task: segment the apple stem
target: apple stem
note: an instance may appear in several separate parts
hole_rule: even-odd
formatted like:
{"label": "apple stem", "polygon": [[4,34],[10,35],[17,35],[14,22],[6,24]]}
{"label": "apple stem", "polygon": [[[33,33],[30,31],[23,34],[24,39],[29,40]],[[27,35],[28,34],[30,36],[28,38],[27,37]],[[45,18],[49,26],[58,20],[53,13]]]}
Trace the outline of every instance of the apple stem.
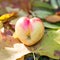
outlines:
{"label": "apple stem", "polygon": [[36,13],[35,13],[31,11],[30,12],[33,17],[37,17]]}
{"label": "apple stem", "polygon": [[37,17],[36,13],[34,13],[34,12],[30,10],[29,13],[31,14],[29,14],[25,17],[34,18],[32,17]]}

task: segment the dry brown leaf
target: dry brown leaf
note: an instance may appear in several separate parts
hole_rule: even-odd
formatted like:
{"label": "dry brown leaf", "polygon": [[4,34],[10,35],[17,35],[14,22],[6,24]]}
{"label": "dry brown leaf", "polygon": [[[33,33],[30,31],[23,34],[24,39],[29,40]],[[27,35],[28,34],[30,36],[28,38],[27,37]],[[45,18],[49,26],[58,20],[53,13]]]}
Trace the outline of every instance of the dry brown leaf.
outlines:
{"label": "dry brown leaf", "polygon": [[52,16],[48,16],[44,19],[46,19],[46,21],[53,23],[60,22],[60,16],[56,15],[50,15]]}
{"label": "dry brown leaf", "polygon": [[13,37],[9,35],[4,33],[5,32],[0,32],[0,48],[8,47],[12,47],[15,43],[19,43],[19,40],[18,39],[14,39]]}
{"label": "dry brown leaf", "polygon": [[24,45],[25,44],[20,43],[18,39],[14,39],[13,37],[0,32],[0,60],[15,60],[22,57],[23,56],[29,53],[30,53],[32,52],[28,49],[29,48]]}
{"label": "dry brown leaf", "polygon": [[16,59],[19,60],[24,60],[24,56],[20,57],[22,58]]}
{"label": "dry brown leaf", "polygon": [[60,11],[57,11],[55,14],[60,16]]}
{"label": "dry brown leaf", "polygon": [[[8,60],[10,59],[11,60],[17,59],[20,58],[25,55],[29,53],[31,53],[24,44],[20,43],[16,43],[16,45],[15,43],[13,48],[9,47],[5,47],[5,51],[6,49],[5,53],[9,56],[7,57],[6,55],[6,60],[8,58]],[[7,54],[8,53],[10,54]],[[11,56],[11,57],[10,58],[10,56]],[[4,59],[5,59],[5,58],[4,57]],[[2,60],[2,59],[1,58],[1,60]]]}

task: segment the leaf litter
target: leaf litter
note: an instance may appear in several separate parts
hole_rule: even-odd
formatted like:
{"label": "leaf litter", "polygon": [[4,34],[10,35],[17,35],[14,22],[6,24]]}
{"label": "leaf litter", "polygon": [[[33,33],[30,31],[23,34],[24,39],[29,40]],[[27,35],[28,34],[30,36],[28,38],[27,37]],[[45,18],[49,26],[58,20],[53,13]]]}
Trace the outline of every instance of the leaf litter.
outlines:
{"label": "leaf litter", "polygon": [[20,43],[18,39],[14,39],[12,36],[8,35],[5,34],[0,32],[0,59],[3,60],[15,60],[22,57],[23,56],[29,53],[31,53],[30,49],[29,51],[28,48],[22,43]]}

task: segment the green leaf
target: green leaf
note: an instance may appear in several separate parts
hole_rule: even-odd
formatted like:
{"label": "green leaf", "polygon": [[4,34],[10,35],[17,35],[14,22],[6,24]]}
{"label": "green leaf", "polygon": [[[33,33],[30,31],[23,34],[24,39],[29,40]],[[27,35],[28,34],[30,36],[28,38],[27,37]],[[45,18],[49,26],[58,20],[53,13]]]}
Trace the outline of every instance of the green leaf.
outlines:
{"label": "green leaf", "polygon": [[44,22],[44,26],[47,28],[56,29],[60,29],[60,26],[57,24],[50,23],[46,22]]}
{"label": "green leaf", "polygon": [[59,6],[60,8],[60,0],[57,0]]}
{"label": "green leaf", "polygon": [[[49,30],[49,32],[48,30],[42,39],[39,45],[40,45],[35,52],[41,55],[43,55],[47,56],[51,58],[58,59],[60,58],[60,30],[54,30],[56,31],[52,30]],[[56,51],[57,51],[57,52],[56,53]],[[59,52],[59,53],[58,54],[58,52]]]}
{"label": "green leaf", "polygon": [[40,10],[42,9],[38,10],[35,10],[34,13],[35,13],[37,17],[39,17],[43,19],[47,16],[52,14],[52,12],[45,10]]}
{"label": "green leaf", "polygon": [[8,12],[6,10],[5,8],[0,8],[0,16]]}
{"label": "green leaf", "polygon": [[44,2],[39,1],[41,0],[36,1],[38,0],[34,0],[32,6],[34,7],[43,8],[50,9],[50,10],[54,8],[49,4]]}
{"label": "green leaf", "polygon": [[59,8],[58,7],[57,1],[55,0],[50,0],[51,2],[52,7],[55,9]]}

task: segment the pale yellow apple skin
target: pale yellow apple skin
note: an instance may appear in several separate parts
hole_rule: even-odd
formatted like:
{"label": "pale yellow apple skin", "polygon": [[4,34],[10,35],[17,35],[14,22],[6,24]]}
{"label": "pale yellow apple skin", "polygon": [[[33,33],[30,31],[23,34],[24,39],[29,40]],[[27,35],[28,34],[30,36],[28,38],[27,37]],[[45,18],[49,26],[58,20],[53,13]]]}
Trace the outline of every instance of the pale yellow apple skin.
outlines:
{"label": "pale yellow apple skin", "polygon": [[[17,22],[15,26],[15,32],[20,41],[26,45],[29,46],[36,44],[39,40],[41,40],[41,38],[43,37],[44,34],[44,26],[42,22],[40,19],[35,17],[34,18],[30,19],[26,17],[22,17]],[[28,24],[27,24],[27,22],[24,22],[26,20],[28,21]],[[24,27],[24,23],[26,23]],[[27,27],[26,25],[28,25]],[[28,36],[30,36],[28,37]],[[23,25],[23,26],[22,26]],[[25,26],[26,26],[26,27]]]}

